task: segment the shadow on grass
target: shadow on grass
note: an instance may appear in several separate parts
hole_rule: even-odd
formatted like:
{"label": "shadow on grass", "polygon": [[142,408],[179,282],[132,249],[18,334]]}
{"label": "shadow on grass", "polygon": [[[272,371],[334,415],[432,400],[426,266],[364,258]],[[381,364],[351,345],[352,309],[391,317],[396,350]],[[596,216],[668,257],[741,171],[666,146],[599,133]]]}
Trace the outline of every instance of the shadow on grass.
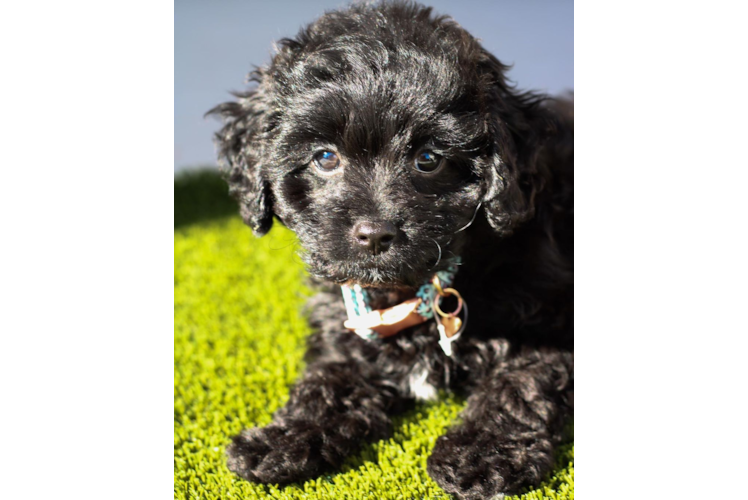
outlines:
{"label": "shadow on grass", "polygon": [[184,172],[175,176],[174,185],[174,229],[194,223],[206,221],[238,213],[237,203],[229,197],[227,184],[216,170],[206,168],[200,170]]}

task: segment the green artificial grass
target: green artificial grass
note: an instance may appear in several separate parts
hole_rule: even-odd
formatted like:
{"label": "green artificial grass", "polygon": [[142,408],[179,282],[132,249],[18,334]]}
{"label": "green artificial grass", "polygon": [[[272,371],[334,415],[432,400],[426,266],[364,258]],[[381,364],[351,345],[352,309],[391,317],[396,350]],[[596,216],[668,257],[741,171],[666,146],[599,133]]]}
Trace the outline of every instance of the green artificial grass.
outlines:
{"label": "green artificial grass", "polygon": [[[269,424],[273,412],[287,401],[288,389],[303,368],[304,337],[310,333],[300,309],[311,292],[304,284],[304,270],[296,252],[293,234],[278,225],[265,237],[257,240],[236,215],[224,215],[235,205],[225,197],[226,187],[213,171],[185,175],[175,180],[175,205],[175,231],[175,360],[174,441],[175,499],[427,499],[450,498],[426,474],[426,459],[437,438],[456,422],[464,401],[445,394],[439,402],[417,405],[415,409],[395,419],[394,434],[391,439],[368,444],[356,455],[348,459],[341,470],[313,480],[284,487],[257,485],[238,479],[226,468],[224,450],[231,437],[246,427]],[[538,489],[529,491],[519,499],[574,499],[573,441],[558,450],[556,471]]]}

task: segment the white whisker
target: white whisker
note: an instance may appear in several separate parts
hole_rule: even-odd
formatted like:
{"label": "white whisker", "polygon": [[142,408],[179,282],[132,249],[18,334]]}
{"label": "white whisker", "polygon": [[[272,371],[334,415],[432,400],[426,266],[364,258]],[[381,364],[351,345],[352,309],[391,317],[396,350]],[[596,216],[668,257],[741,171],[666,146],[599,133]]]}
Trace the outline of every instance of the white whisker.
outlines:
{"label": "white whisker", "polygon": [[477,214],[483,202],[479,202],[471,219],[465,226],[455,232],[455,234],[464,230],[471,226],[475,220],[477,216]]}
{"label": "white whisker", "polygon": [[441,247],[436,239],[432,238],[431,238],[435,243],[436,244],[439,251],[439,253],[438,258],[436,262],[429,270],[434,269],[439,263],[442,257],[442,251]]}

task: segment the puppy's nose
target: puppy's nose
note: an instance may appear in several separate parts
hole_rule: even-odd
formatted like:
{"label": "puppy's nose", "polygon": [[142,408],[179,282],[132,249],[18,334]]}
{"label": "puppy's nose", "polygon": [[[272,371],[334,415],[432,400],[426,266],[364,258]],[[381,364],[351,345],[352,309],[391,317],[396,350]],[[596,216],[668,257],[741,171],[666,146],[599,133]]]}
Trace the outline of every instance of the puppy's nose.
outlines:
{"label": "puppy's nose", "polygon": [[369,252],[375,255],[386,251],[393,243],[397,233],[397,229],[395,225],[389,222],[376,222],[364,221],[356,224],[353,229],[353,238],[357,245]]}

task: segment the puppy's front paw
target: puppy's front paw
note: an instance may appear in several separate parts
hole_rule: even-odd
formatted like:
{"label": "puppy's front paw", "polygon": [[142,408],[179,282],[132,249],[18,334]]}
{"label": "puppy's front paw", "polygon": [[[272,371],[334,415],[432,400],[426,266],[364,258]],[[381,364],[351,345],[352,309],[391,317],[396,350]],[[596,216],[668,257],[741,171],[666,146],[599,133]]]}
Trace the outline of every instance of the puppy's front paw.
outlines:
{"label": "puppy's front paw", "polygon": [[484,436],[472,435],[468,432],[453,432],[438,439],[432,453],[427,462],[427,469],[429,474],[439,486],[447,492],[462,500],[478,500],[498,498],[502,498],[509,485],[508,479],[511,475],[509,463],[496,454],[491,452],[491,443],[486,441]]}
{"label": "puppy's front paw", "polygon": [[288,428],[271,424],[267,427],[247,429],[233,438],[233,442],[226,450],[228,468],[241,477],[254,482],[273,484],[285,484],[305,480],[320,474],[324,467],[325,463],[320,453],[320,434],[309,428]]}
{"label": "puppy's front paw", "polygon": [[226,450],[228,468],[239,476],[252,481],[259,482],[259,479],[255,476],[254,471],[271,449],[265,436],[264,429],[256,428],[244,430],[241,434],[233,437],[232,444],[229,445]]}
{"label": "puppy's front paw", "polygon": [[540,434],[529,439],[512,439],[508,436],[485,432],[478,429],[462,426],[453,429],[446,435],[439,438],[429,459],[427,468],[430,476],[446,491],[463,500],[498,498],[503,494],[513,494],[528,486],[536,486],[552,466],[552,447],[550,441]]}

